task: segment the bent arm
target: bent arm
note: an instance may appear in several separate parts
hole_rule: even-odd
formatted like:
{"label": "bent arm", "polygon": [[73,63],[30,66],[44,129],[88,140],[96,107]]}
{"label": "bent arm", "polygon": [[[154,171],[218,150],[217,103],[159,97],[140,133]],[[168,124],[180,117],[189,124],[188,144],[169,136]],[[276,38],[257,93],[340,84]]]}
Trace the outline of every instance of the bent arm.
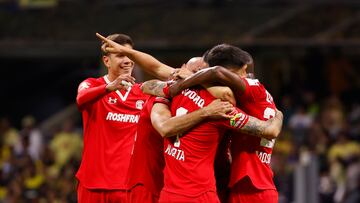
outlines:
{"label": "bent arm", "polygon": [[218,119],[225,118],[231,118],[227,113],[233,111],[233,107],[230,103],[226,102],[222,102],[219,100],[215,100],[210,104],[202,108],[187,114],[172,117],[169,107],[165,104],[161,103],[156,103],[153,107],[151,113],[151,121],[153,126],[159,133],[163,137],[169,137],[178,135],[183,133],[189,130],[196,125],[208,118]]}
{"label": "bent arm", "polygon": [[95,101],[108,93],[106,89],[106,84],[105,84],[99,86],[87,88],[82,88],[81,85],[86,85],[86,83],[84,82],[80,85],[76,99],[77,105],[80,110],[84,108],[85,108],[85,106],[91,103],[95,102]]}
{"label": "bent arm", "polygon": [[107,43],[108,46],[105,46],[105,51],[112,53],[119,53],[127,56],[128,57],[140,66],[143,70],[156,77],[162,80],[166,80],[174,71],[174,68],[171,67],[163,63],[162,63],[152,56],[148,54],[119,44],[111,40],[106,38],[98,33],[96,33],[96,36]]}
{"label": "bent arm", "polygon": [[[146,94],[163,97],[168,97],[169,95],[165,93],[164,88],[165,88],[169,85],[167,83],[162,81],[156,80],[151,80],[144,82],[141,86],[141,90]],[[207,87],[206,85],[203,85],[214,97],[222,100],[223,101],[229,101],[231,104],[236,105],[236,101],[233,93],[231,89],[227,87],[217,86],[211,86]],[[184,80],[178,80],[178,81],[173,84],[180,84],[184,82]],[[169,90],[173,87],[170,85]]]}
{"label": "bent arm", "polygon": [[175,136],[187,131],[202,121],[206,118],[206,112],[202,109],[200,109],[191,113],[187,114],[181,116],[171,117],[171,113],[168,106],[164,104],[160,103],[156,103],[153,107],[151,114],[151,119],[153,127],[157,130],[162,137],[168,137]]}
{"label": "bent arm", "polygon": [[205,69],[204,69],[185,79],[183,83],[174,84],[170,89],[170,96],[176,95],[177,94],[182,90],[190,87],[195,85],[204,84],[212,84],[213,82],[217,82],[223,85],[227,86],[233,90],[233,91],[242,93],[245,91],[246,85],[244,81],[236,74],[220,66],[217,66]]}
{"label": "bent arm", "polygon": [[283,119],[283,115],[281,111],[277,110],[275,117],[272,118],[266,121],[263,121],[249,115],[249,119],[248,122],[241,128],[237,130],[240,131],[240,132],[259,137],[264,138],[271,140],[272,139],[277,138],[281,131],[282,127]]}
{"label": "bent arm", "polygon": [[156,77],[162,80],[167,80],[174,71],[175,69],[161,62],[152,56],[146,53],[132,49],[128,49],[125,53],[128,57],[141,67],[143,70]]}
{"label": "bent arm", "polygon": [[160,97],[166,97],[169,95],[165,95],[164,91],[163,91],[164,89],[167,85],[167,83],[159,80],[153,79],[155,80],[149,80],[145,82],[141,85],[141,89],[143,93]]}

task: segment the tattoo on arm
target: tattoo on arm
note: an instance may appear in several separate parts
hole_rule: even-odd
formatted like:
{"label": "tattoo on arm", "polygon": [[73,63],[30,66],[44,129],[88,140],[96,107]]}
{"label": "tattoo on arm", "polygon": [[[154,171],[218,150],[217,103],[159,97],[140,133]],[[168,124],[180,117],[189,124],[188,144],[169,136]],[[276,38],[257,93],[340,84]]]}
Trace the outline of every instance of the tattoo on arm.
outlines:
{"label": "tattoo on arm", "polygon": [[243,126],[241,130],[245,133],[247,134],[256,136],[261,137],[264,133],[266,126],[262,124],[262,121],[258,120],[253,117],[250,116],[248,122]]}
{"label": "tattoo on arm", "polygon": [[[245,133],[251,135],[264,138],[270,139],[275,138],[272,136],[268,134],[276,134],[276,135],[281,132],[280,131],[282,126],[282,115],[281,115],[270,119],[266,121],[262,121],[250,116],[249,120],[241,130]],[[274,132],[274,130],[278,130],[278,132]]]}
{"label": "tattoo on arm", "polygon": [[144,83],[141,88],[144,93],[149,94],[156,96],[159,96],[164,97],[165,95],[163,91],[163,89],[166,85],[166,83],[158,80],[149,80]]}

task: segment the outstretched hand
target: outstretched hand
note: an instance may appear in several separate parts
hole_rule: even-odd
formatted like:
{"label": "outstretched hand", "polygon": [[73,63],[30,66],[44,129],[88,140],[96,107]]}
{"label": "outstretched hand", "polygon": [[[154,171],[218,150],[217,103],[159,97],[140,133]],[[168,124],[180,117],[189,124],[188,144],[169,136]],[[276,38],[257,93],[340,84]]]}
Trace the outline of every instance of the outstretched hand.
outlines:
{"label": "outstretched hand", "polygon": [[104,41],[104,45],[101,48],[103,52],[108,53],[117,53],[124,54],[129,48],[125,46],[121,45],[117,43],[112,40],[108,39],[100,34],[98,33],[96,33],[96,36],[103,41]]}

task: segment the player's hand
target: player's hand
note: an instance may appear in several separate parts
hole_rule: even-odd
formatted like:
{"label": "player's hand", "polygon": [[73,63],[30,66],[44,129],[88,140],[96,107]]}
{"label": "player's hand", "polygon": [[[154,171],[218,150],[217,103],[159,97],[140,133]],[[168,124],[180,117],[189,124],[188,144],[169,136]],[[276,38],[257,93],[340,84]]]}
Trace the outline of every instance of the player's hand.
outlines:
{"label": "player's hand", "polygon": [[234,106],[231,103],[222,101],[219,99],[217,99],[213,101],[208,105],[202,109],[206,112],[206,116],[213,119],[217,119],[226,118],[228,119],[232,117],[233,116],[227,114],[235,110]]}
{"label": "player's hand", "polygon": [[192,75],[193,74],[186,66],[186,64],[183,64],[181,68],[176,70],[172,76],[177,79],[184,79]]}
{"label": "player's hand", "polygon": [[98,33],[96,33],[96,36],[100,39],[105,42],[101,48],[103,52],[108,53],[115,53],[122,54],[126,53],[126,52],[129,48],[124,46],[117,43],[112,40],[108,39],[100,34]]}
{"label": "player's hand", "polygon": [[115,79],[115,80],[111,82],[106,86],[106,90],[109,91],[114,91],[123,89],[127,90],[130,87],[135,83],[135,78],[130,75],[120,75],[120,76]]}

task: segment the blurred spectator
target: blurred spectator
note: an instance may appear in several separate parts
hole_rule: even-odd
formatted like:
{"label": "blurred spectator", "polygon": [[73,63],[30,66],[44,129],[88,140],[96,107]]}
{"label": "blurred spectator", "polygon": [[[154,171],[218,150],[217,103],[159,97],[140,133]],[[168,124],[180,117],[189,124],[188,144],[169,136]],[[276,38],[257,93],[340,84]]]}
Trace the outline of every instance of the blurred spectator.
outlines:
{"label": "blurred spectator", "polygon": [[1,118],[0,121],[0,138],[5,147],[9,147],[13,149],[15,152],[16,153],[20,153],[22,150],[21,144],[21,140],[19,135],[18,130],[12,127],[8,119],[6,118]]}
{"label": "blurred spectator", "polygon": [[326,132],[330,135],[330,137],[332,140],[336,139],[336,135],[344,128],[344,125],[345,119],[342,105],[340,101],[337,97],[332,97],[328,99],[327,99],[324,104],[322,108],[321,117],[321,123]]}
{"label": "blurred spectator", "polygon": [[332,179],[336,182],[337,186],[336,192],[334,198],[335,202],[342,202],[345,196],[346,188],[346,169],[353,161],[355,159],[357,160],[360,156],[360,144],[354,141],[348,139],[346,132],[341,131],[338,135],[335,143],[330,148],[328,152],[328,160],[330,164],[330,175]]}
{"label": "blurred spectator", "polygon": [[43,147],[43,136],[40,130],[35,127],[36,122],[34,117],[27,115],[29,116],[25,116],[22,120],[22,128],[23,128],[20,133],[23,140],[25,140],[26,145],[24,147],[27,152],[34,161],[38,160],[42,151]]}
{"label": "blurred spectator", "polygon": [[292,131],[295,139],[297,143],[302,144],[304,143],[306,138],[306,134],[308,133],[308,130],[312,123],[313,119],[313,118],[310,114],[306,112],[304,107],[302,106],[298,106],[294,114],[290,117],[288,125],[289,127]]}
{"label": "blurred spectator", "polygon": [[55,134],[53,139],[50,143],[50,148],[54,154],[55,163],[54,168],[56,172],[57,174],[61,168],[73,158],[80,160],[81,158],[82,149],[83,143],[81,138],[81,134],[77,132],[75,132],[74,128],[74,124],[72,120],[67,120],[63,125],[62,129],[59,133]]}

